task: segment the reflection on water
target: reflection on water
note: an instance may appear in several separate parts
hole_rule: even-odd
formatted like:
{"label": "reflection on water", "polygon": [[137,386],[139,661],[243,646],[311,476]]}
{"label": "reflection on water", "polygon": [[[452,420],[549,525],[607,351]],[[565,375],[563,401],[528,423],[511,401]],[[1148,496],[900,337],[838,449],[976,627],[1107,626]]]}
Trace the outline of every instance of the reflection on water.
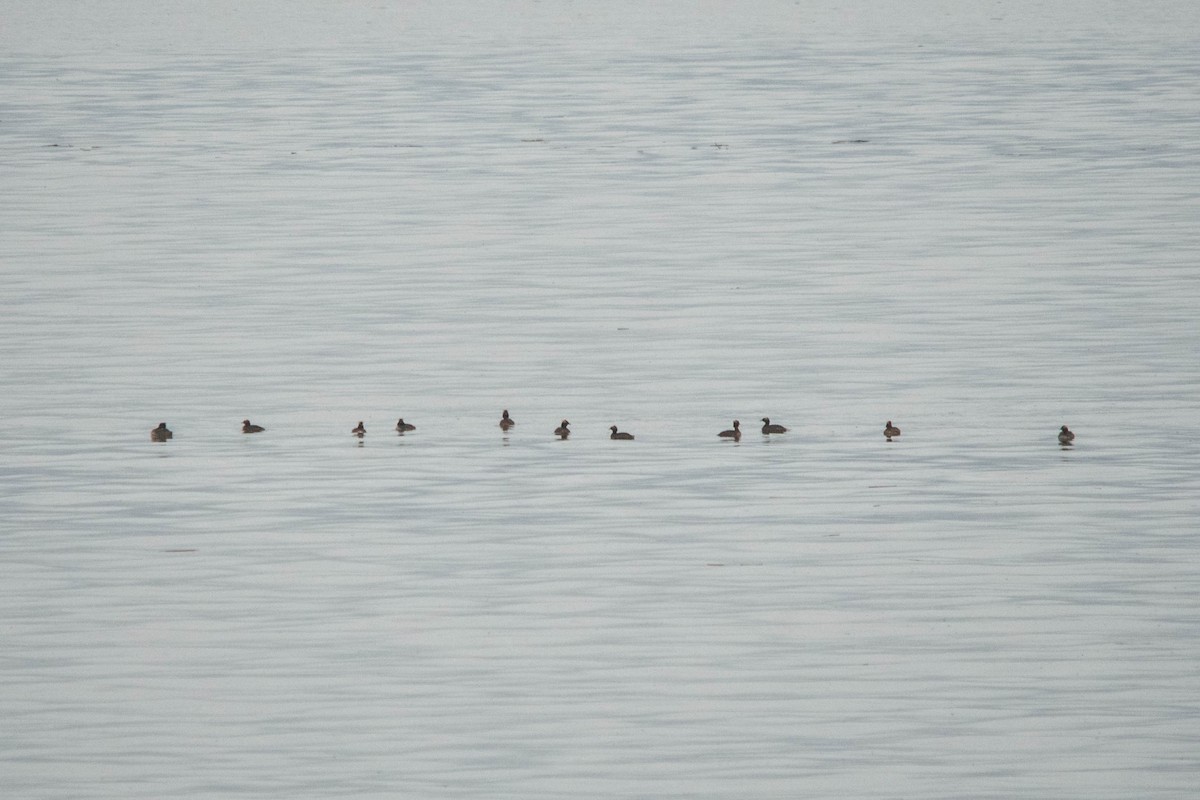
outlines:
{"label": "reflection on water", "polygon": [[[200,16],[131,5],[81,5],[54,16],[13,5],[0,34],[3,181],[0,316],[5,432],[0,460],[1,775],[11,797],[566,797],[1185,797],[1196,783],[1198,438],[1190,426],[1200,371],[1196,335],[1200,115],[1194,14],[1120,6],[1084,20],[1058,8],[913,6],[856,16],[836,4],[771,4],[698,14],[681,6],[478,4],[465,22],[421,3],[324,9],[263,3]],[[400,410],[421,429],[366,448],[362,421],[347,448],[345,422],[360,416],[389,431]],[[767,411],[788,433],[728,437],[727,421]],[[180,436],[146,448],[147,421],[163,417]],[[229,424],[250,411],[270,430],[248,440]],[[1087,447],[1052,444],[1063,419],[1079,428]],[[877,440],[887,415],[903,423],[903,439]],[[614,421],[638,440],[620,447],[607,439]],[[502,404],[522,422],[495,435]]]}

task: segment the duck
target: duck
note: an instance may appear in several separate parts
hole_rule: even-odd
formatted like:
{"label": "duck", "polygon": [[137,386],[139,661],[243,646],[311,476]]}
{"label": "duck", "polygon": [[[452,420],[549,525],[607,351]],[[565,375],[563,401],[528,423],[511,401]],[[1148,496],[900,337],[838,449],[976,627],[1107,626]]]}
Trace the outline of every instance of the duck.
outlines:
{"label": "duck", "polygon": [[784,433],[788,431],[787,427],[775,424],[771,424],[769,418],[766,417],[762,418],[763,425],[761,430],[763,434]]}
{"label": "duck", "polygon": [[897,437],[901,435],[901,430],[893,425],[892,421],[888,420],[885,426],[884,433],[887,440],[891,441],[893,437]]}
{"label": "duck", "polygon": [[503,410],[499,425],[503,430],[507,430],[516,424],[515,421],[510,418],[508,410]]}
{"label": "duck", "polygon": [[733,420],[731,429],[720,432],[718,436],[722,438],[731,438],[735,440],[740,440],[741,435],[740,428],[740,422],[737,420]]}
{"label": "duck", "polygon": [[635,436],[627,432],[618,432],[618,426],[614,425],[610,427],[611,432],[610,439],[615,440],[634,440]]}
{"label": "duck", "polygon": [[1074,432],[1070,431],[1066,425],[1062,425],[1058,435],[1058,442],[1063,445],[1068,445],[1072,444],[1075,437]]}
{"label": "duck", "polygon": [[402,434],[406,432],[415,430],[416,426],[407,423],[400,417],[396,426],[396,430]]}
{"label": "duck", "polygon": [[173,438],[173,432],[168,429],[165,422],[160,422],[159,425],[150,432],[151,441],[158,442],[166,441]]}
{"label": "duck", "polygon": [[569,424],[569,420],[563,419],[560,426],[555,429],[554,434],[565,440],[570,435]]}
{"label": "duck", "polygon": [[363,437],[366,431],[363,421],[359,421],[356,427],[351,431],[353,435],[358,436],[359,438]]}
{"label": "duck", "polygon": [[252,424],[248,419],[243,420],[242,432],[246,434],[262,432],[266,429],[264,427],[256,424]]}

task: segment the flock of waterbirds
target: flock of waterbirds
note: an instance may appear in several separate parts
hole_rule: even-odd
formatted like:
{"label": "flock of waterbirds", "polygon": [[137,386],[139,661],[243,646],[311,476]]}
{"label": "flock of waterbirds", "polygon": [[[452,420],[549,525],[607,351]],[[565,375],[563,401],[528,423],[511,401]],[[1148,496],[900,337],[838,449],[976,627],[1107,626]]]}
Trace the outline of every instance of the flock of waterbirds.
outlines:
{"label": "flock of waterbirds", "polygon": [[[157,426],[151,430],[150,437],[152,442],[164,442],[173,438],[173,433],[163,421]],[[761,432],[765,435],[782,434],[787,432],[788,428],[771,422],[768,417],[763,417]],[[718,437],[738,441],[741,437],[740,421],[735,419],[732,423],[732,427],[717,434]],[[1057,436],[1060,445],[1069,446],[1073,443],[1075,435],[1066,425],[1062,425]],[[901,435],[901,430],[888,419],[882,432],[888,442]],[[568,419],[563,419],[553,433],[561,439],[568,439],[572,433]],[[498,426],[506,432],[516,425],[508,410],[503,410]],[[609,438],[613,440],[634,440],[634,434],[618,430],[618,426],[614,425],[610,427],[611,433]],[[266,428],[243,419],[242,434],[262,433]],[[394,429],[401,435],[417,430],[416,426],[406,422],[400,417]],[[360,439],[365,437],[366,429],[363,421],[359,421],[356,427],[351,430],[352,435]]]}

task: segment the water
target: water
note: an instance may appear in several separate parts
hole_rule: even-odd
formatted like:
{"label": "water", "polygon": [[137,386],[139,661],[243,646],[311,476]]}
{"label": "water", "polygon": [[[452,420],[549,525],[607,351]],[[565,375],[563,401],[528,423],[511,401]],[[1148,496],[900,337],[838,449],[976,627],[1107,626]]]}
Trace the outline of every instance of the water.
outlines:
{"label": "water", "polygon": [[[0,352],[4,438],[0,450],[0,786],[17,798],[302,797],[1185,797],[1200,776],[1197,432],[1200,167],[1200,16],[1188,5],[958,5],[757,4],[731,8],[560,4],[309,6],[212,4],[202,18],[148,4],[5,5],[0,40]],[[769,440],[756,432],[762,415],[793,429]],[[715,438],[736,417],[747,431],[739,444]],[[160,419],[176,431],[168,444],[147,441]],[[1054,443],[1062,423],[1079,434],[1070,450]],[[519,422],[507,437],[495,426],[503,407]],[[576,433],[565,443],[549,434],[564,416]],[[610,424],[637,434],[636,442],[608,441]],[[889,445],[880,432],[889,418],[905,431]],[[392,429],[400,415],[419,429],[401,438]],[[246,416],[268,431],[242,437]]]}

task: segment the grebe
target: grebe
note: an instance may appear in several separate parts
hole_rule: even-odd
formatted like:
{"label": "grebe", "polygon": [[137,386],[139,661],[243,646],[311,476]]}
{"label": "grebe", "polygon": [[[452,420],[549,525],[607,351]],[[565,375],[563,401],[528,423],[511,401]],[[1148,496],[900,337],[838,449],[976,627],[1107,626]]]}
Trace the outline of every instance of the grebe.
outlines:
{"label": "grebe", "polygon": [[787,427],[775,424],[771,424],[769,418],[765,417],[762,420],[764,424],[761,429],[763,434],[784,433],[788,431]]}

